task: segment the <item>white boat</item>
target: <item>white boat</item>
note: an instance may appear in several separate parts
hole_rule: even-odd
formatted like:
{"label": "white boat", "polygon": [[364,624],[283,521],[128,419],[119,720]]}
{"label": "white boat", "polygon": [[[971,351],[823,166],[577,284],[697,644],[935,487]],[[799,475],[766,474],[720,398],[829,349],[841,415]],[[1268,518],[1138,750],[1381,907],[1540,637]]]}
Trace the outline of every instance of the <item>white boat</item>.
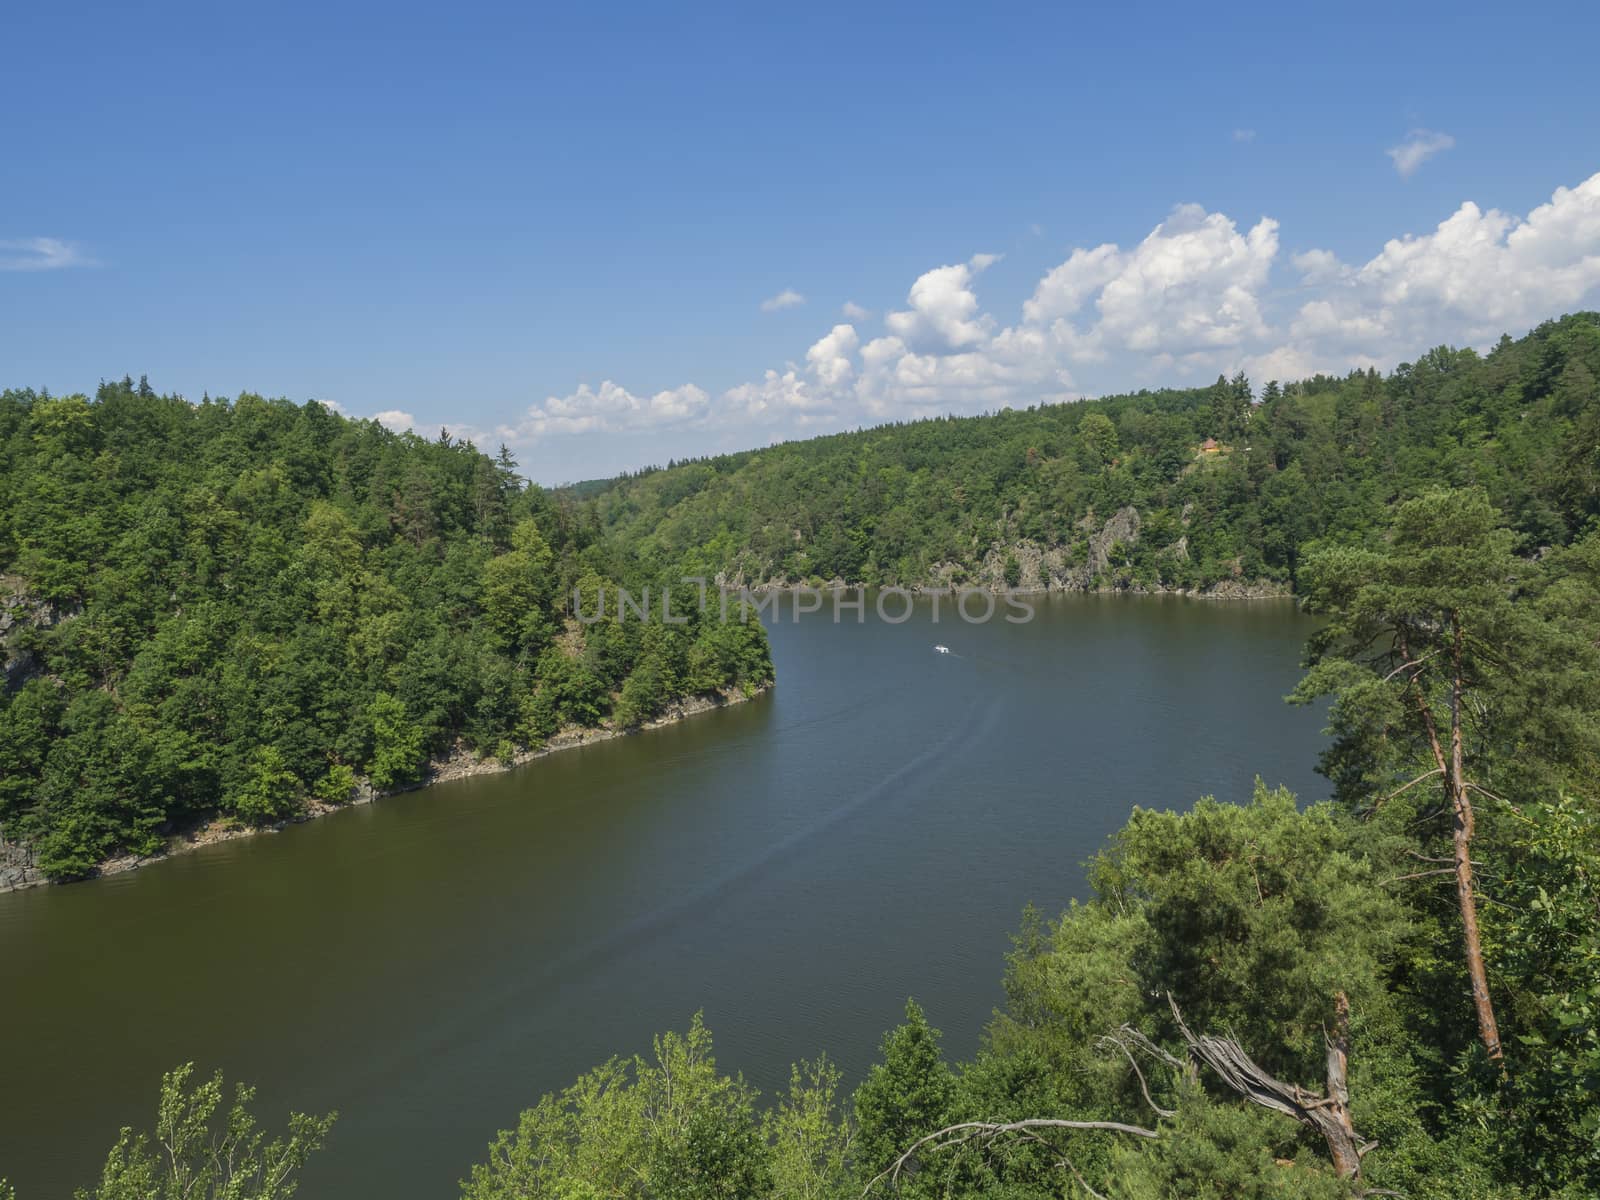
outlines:
{"label": "white boat", "polygon": [[935,651],[942,654],[947,654],[951,653],[950,649],[946,646],[941,644],[937,644],[933,647]]}

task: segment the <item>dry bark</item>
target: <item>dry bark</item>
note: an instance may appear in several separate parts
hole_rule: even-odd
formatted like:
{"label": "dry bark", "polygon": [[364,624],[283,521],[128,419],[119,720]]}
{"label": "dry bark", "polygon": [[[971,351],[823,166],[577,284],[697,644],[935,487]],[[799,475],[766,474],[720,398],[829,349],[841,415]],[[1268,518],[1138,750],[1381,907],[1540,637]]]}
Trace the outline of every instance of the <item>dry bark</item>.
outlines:
{"label": "dry bark", "polygon": [[1353,1128],[1350,1116],[1347,1072],[1349,1004],[1342,991],[1336,995],[1335,1030],[1328,1036],[1327,1071],[1328,1095],[1276,1079],[1256,1063],[1233,1038],[1195,1034],[1187,1027],[1175,1002],[1169,997],[1170,1008],[1192,1056],[1211,1069],[1222,1081],[1249,1101],[1289,1116],[1324,1136],[1337,1175],[1359,1180],[1362,1157],[1378,1143],[1362,1139]]}

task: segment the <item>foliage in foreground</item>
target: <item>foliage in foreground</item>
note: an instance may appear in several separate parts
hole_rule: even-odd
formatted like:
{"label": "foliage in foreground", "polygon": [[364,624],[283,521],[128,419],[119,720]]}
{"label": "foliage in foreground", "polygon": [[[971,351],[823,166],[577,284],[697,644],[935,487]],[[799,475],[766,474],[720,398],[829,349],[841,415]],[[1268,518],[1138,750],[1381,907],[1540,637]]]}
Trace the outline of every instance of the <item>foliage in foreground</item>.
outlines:
{"label": "foliage in foreground", "polygon": [[657,1037],[652,1058],[614,1059],[523,1113],[516,1129],[502,1132],[490,1148],[488,1161],[473,1168],[462,1194],[472,1200],[541,1196],[571,1198],[639,1196],[672,1200],[715,1200],[775,1195],[818,1200],[844,1196],[851,1137],[850,1125],[837,1114],[838,1071],[824,1059],[795,1068],[788,1094],[763,1116],[757,1112],[755,1092],[740,1079],[719,1074],[712,1056],[711,1037],[697,1016],[686,1034]]}
{"label": "foliage in foreground", "polygon": [[[1289,794],[1260,789],[1246,806],[1204,801],[1188,814],[1139,812],[1095,863],[1096,896],[1047,925],[1030,916],[1008,963],[1007,998],[974,1062],[950,1065],[920,1007],[909,1003],[905,1023],[885,1036],[881,1060],[847,1101],[829,1067],[798,1068],[791,1091],[761,1117],[751,1088],[716,1071],[703,1026],[658,1040],[654,1060],[612,1061],[524,1113],[516,1129],[503,1132],[462,1189],[470,1200],[528,1197],[832,1197],[861,1196],[1038,1198],[1096,1194],[1121,1200],[1355,1197],[1368,1187],[1439,1200],[1591,1196],[1596,1182],[1594,1063],[1531,1096],[1525,1082],[1593,1052],[1592,1027],[1578,1030],[1556,1063],[1539,1037],[1526,1035],[1508,1050],[1509,1077],[1485,1068],[1466,995],[1418,992],[1418,972],[1439,971],[1428,917],[1385,884],[1381,859],[1360,849],[1361,827],[1331,803],[1299,812]],[[1352,1015],[1349,1087],[1353,1125],[1371,1140],[1359,1181],[1337,1177],[1323,1142],[1302,1124],[1252,1103],[1187,1059],[1168,996],[1182,996],[1185,1023],[1235,1033],[1262,1070],[1318,1093],[1338,993],[1348,993]],[[957,1138],[902,1160],[919,1139],[946,1127],[1022,1121],[1043,1115],[1138,1126],[1149,1138],[1096,1128]],[[1591,871],[1600,851],[1592,819],[1575,844],[1567,823],[1544,828]],[[1534,1002],[1546,983],[1500,963],[1501,993]],[[1600,976],[1591,957],[1582,974],[1590,994]],[[1530,1125],[1540,1128],[1542,1146],[1516,1140]]]}
{"label": "foliage in foreground", "polygon": [[297,1113],[290,1116],[286,1133],[270,1138],[248,1109],[255,1092],[243,1084],[236,1085],[232,1101],[224,1110],[225,1089],[221,1071],[190,1088],[193,1063],[170,1071],[162,1080],[154,1136],[123,1129],[104,1166],[100,1181],[92,1190],[78,1189],[77,1200],[286,1200],[298,1190],[298,1176],[311,1154],[322,1146],[334,1122],[333,1113],[319,1118]]}

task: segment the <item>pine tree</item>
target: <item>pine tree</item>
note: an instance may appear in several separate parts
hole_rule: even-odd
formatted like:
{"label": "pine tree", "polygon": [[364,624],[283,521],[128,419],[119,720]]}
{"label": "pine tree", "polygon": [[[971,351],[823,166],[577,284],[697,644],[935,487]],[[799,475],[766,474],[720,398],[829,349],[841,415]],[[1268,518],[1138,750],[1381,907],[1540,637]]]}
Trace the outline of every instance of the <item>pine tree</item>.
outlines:
{"label": "pine tree", "polygon": [[954,1099],[955,1080],[939,1049],[940,1033],[930,1026],[921,1007],[908,998],[905,1023],[885,1036],[881,1049],[883,1061],[875,1066],[855,1093],[854,1102],[858,1124],[857,1163],[864,1184],[889,1167],[916,1139],[945,1125]]}

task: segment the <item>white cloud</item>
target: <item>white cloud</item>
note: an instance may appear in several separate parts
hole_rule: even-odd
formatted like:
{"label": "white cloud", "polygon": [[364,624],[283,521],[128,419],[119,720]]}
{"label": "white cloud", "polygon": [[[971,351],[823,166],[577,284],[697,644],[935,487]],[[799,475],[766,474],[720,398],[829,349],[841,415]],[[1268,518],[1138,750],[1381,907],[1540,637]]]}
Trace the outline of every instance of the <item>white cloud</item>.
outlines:
{"label": "white cloud", "polygon": [[[993,320],[979,313],[976,295],[970,286],[974,276],[983,267],[970,264],[958,264],[939,267],[924,273],[912,285],[907,296],[909,310],[888,312],[884,322],[894,336],[915,348],[957,349],[978,344],[987,338]],[[975,256],[979,258],[992,260],[992,256]]]}
{"label": "white cloud", "polygon": [[1234,142],[1245,143],[1253,142],[1257,136],[1256,130],[1249,128],[1235,128],[1232,135]]}
{"label": "white cloud", "polygon": [[784,290],[762,301],[760,307],[762,312],[773,312],[803,305],[806,301],[804,295],[792,289]]}
{"label": "white cloud", "polygon": [[907,352],[892,339],[885,339],[876,363],[866,371],[856,397],[866,414],[877,418],[925,416],[954,411],[965,412],[1009,407],[1028,389],[1043,383],[1040,360],[1024,357],[1013,358],[990,350],[970,350],[952,354]]}
{"label": "white cloud", "polygon": [[[1245,357],[1240,366],[1249,378],[1259,381],[1275,380],[1286,381],[1307,378],[1329,368],[1328,364],[1309,355],[1304,349],[1285,345]],[[1352,361],[1349,366],[1364,366],[1368,364]]]}
{"label": "white cloud", "polygon": [[1442,342],[1480,346],[1581,305],[1600,290],[1600,173],[1574,188],[1560,188],[1524,218],[1464,203],[1429,233],[1392,238],[1365,261],[1351,264],[1324,248],[1279,257],[1279,224],[1268,216],[1243,229],[1230,215],[1182,204],[1138,242],[1075,248],[1046,271],[1008,324],[983,307],[978,294],[979,275],[997,256],[982,254],[926,271],[911,284],[904,309],[887,312],[883,336],[865,338],[854,321],[835,323],[795,361],[711,397],[692,384],[645,398],[610,382],[535,405],[519,425],[499,431],[513,443],[568,432],[744,426],[753,445],[769,430],[846,426],[863,421],[982,410],[1149,386],[1199,384],[1242,368],[1257,380],[1294,378],[1373,365],[1384,369]]}
{"label": "white cloud", "polygon": [[1351,270],[1338,260],[1337,256],[1330,251],[1317,249],[1291,255],[1291,261],[1296,269],[1301,273],[1303,283],[1313,285],[1331,282],[1348,276]]}
{"label": "white cloud", "polygon": [[441,426],[441,430],[456,440],[470,442],[479,449],[492,449],[505,439],[499,437],[495,432],[481,428],[475,425],[459,423],[446,423]]}
{"label": "white cloud", "polygon": [[637,395],[607,379],[595,390],[585,384],[562,398],[553,396],[531,406],[517,424],[499,427],[497,436],[520,443],[532,442],[548,435],[637,430],[692,423],[704,416],[711,398],[693,383],[647,395]]}
{"label": "white cloud", "polygon": [[806,359],[813,374],[824,387],[839,387],[855,373],[852,357],[859,345],[859,338],[853,326],[848,324],[836,324],[830,332],[808,349]]}
{"label": "white cloud", "polygon": [[1037,323],[1075,314],[1090,297],[1097,294],[1122,268],[1122,259],[1118,247],[1112,244],[1104,244],[1091,250],[1075,249],[1065,262],[1049,271],[1036,287],[1033,296],[1022,306],[1026,321]]}
{"label": "white cloud", "polygon": [[813,388],[794,365],[781,372],[769,368],[760,380],[735,386],[722,394],[721,413],[749,421],[768,423],[791,418],[798,424],[809,424],[829,409],[828,397]]}
{"label": "white cloud", "polygon": [[444,432],[454,439],[468,441],[481,448],[493,444],[495,439],[492,433],[473,425],[454,422],[442,423],[436,426],[421,421],[412,413],[402,410],[384,410],[367,418],[352,412],[338,401],[318,397],[313,401],[331,412],[350,420],[370,419],[396,433],[421,433],[423,428]]}
{"label": "white cloud", "polygon": [[1574,188],[1557,188],[1550,201],[1535,208],[1525,219],[1466,202],[1429,234],[1392,239],[1364,266],[1349,267],[1322,251],[1320,279],[1334,281],[1325,294],[1302,304],[1290,325],[1290,343],[1304,355],[1319,347],[1322,359],[1343,370],[1356,355],[1387,364],[1441,342],[1484,345],[1505,332],[1519,333],[1538,321],[1572,309],[1600,286],[1600,173]]}
{"label": "white cloud", "polygon": [[[1276,221],[1264,217],[1246,234],[1240,234],[1233,220],[1193,204],[1180,205],[1135,248],[1125,251],[1109,243],[1090,250],[1075,250],[1067,261],[1047,274],[1024,306],[1024,319],[1035,324],[1051,321],[1054,338],[1070,358],[1093,361],[1117,350],[1183,357],[1235,346],[1266,333],[1261,299],[1278,246]],[[1093,295],[1097,319],[1085,329],[1071,321]]]}
{"label": "white cloud", "polygon": [[1455,140],[1450,134],[1422,129],[1415,129],[1410,132],[1402,142],[1386,151],[1393,161],[1397,171],[1402,178],[1408,178],[1428,159],[1455,146]]}
{"label": "white cloud", "polygon": [[415,417],[411,413],[400,410],[384,410],[373,415],[372,419],[387,428],[395,432],[405,432],[414,430],[416,423]]}
{"label": "white cloud", "polygon": [[49,237],[35,237],[19,239],[0,240],[0,271],[39,271],[99,265],[76,243]]}

